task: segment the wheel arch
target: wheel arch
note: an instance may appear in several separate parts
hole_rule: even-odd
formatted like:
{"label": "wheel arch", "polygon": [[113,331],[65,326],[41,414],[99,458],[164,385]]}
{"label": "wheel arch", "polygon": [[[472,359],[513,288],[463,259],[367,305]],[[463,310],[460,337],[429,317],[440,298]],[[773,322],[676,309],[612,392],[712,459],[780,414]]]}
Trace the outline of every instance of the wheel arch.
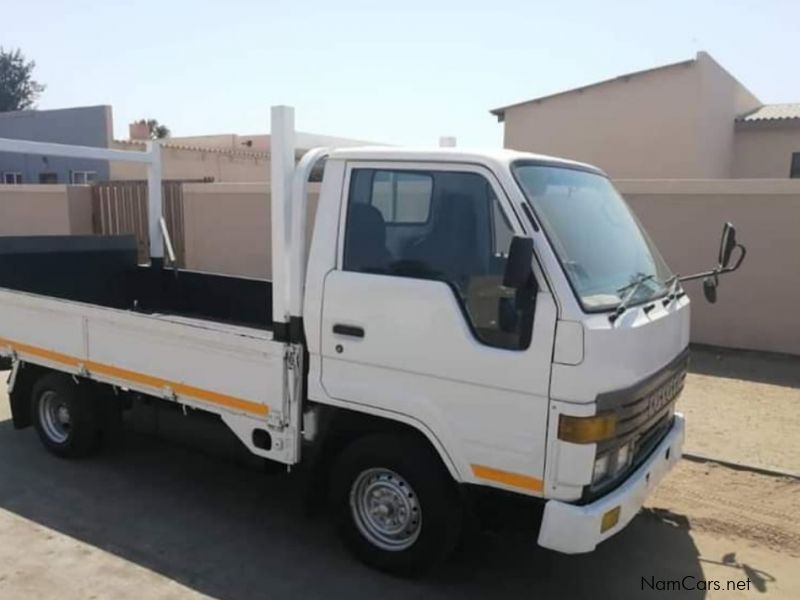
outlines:
{"label": "wheel arch", "polygon": [[375,433],[390,433],[405,434],[417,439],[430,447],[454,481],[459,484],[465,481],[457,466],[456,462],[433,432],[423,424],[416,420],[407,416],[393,413],[387,414],[377,414],[352,408],[315,403],[313,408],[319,412],[319,430],[315,445],[315,456],[311,459],[315,463],[332,464],[344,448],[357,439]]}

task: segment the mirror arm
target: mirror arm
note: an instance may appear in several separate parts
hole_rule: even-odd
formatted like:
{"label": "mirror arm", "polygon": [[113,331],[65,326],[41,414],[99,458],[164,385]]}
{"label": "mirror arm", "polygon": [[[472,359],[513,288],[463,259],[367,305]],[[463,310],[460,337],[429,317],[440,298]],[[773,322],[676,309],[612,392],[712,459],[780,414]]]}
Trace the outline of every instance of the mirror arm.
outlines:
{"label": "mirror arm", "polygon": [[677,279],[681,282],[690,281],[694,280],[701,279],[711,276],[715,276],[724,271],[717,269],[713,270],[680,277]]}
{"label": "mirror arm", "polygon": [[734,265],[726,267],[719,266],[712,270],[698,273],[686,276],[682,276],[677,279],[681,282],[706,278],[707,277],[717,277],[720,275],[735,271],[740,267],[746,255],[746,249],[742,244],[738,244],[734,247],[739,249],[740,251],[739,257]]}

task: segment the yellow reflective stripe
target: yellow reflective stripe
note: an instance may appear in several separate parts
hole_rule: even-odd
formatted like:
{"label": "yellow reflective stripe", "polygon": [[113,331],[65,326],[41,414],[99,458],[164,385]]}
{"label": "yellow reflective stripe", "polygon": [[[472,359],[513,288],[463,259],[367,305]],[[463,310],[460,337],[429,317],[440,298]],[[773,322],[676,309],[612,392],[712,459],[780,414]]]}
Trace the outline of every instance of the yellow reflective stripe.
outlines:
{"label": "yellow reflective stripe", "polygon": [[15,342],[0,337],[0,345],[7,346],[17,353],[24,353],[40,357],[50,361],[57,362],[71,366],[75,366],[79,365],[81,361],[73,357],[53,351],[48,350]]}
{"label": "yellow reflective stripe", "polygon": [[510,472],[481,465],[472,464],[471,467],[473,472],[476,477],[535,492],[541,492],[543,489],[543,480],[526,475]]}
{"label": "yellow reflective stripe", "polygon": [[268,406],[228,395],[176,382],[172,382],[161,378],[92,361],[83,361],[75,357],[57,352],[5,339],[0,337],[0,345],[9,347],[19,354],[26,354],[73,367],[84,366],[88,371],[127,381],[141,384],[157,388],[170,388],[177,394],[188,396],[209,403],[228,407],[262,416],[266,416],[270,410]]}

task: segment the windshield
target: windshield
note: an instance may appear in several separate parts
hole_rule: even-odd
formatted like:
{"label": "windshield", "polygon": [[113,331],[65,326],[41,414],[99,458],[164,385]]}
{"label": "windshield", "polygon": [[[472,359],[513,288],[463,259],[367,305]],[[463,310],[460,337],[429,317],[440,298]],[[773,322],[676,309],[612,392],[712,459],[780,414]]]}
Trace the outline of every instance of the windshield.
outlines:
{"label": "windshield", "polygon": [[512,168],[515,176],[543,227],[584,309],[588,311],[599,311],[615,308],[638,281],[642,279],[628,305],[644,302],[666,293],[665,281],[671,276],[671,272],[627,205],[608,179],[601,174],[573,168],[518,162]]}

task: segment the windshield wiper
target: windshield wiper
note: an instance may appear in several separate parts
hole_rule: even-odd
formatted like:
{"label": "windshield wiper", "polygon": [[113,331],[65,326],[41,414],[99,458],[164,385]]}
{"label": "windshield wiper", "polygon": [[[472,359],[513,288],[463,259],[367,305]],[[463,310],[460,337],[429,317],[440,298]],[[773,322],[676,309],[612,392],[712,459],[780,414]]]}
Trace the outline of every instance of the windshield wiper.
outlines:
{"label": "windshield wiper", "polygon": [[668,278],[664,283],[665,286],[669,285],[670,287],[666,298],[664,298],[663,303],[664,307],[668,307],[673,301],[678,299],[685,295],[685,293],[682,289],[679,291],[681,281],[679,276],[676,274]]}
{"label": "windshield wiper", "polygon": [[629,290],[625,296],[624,296],[615,310],[609,317],[610,322],[613,323],[626,311],[631,300],[642,285],[648,281],[655,279],[655,274],[645,275],[642,274],[629,284],[617,290],[618,292],[622,292]]}

